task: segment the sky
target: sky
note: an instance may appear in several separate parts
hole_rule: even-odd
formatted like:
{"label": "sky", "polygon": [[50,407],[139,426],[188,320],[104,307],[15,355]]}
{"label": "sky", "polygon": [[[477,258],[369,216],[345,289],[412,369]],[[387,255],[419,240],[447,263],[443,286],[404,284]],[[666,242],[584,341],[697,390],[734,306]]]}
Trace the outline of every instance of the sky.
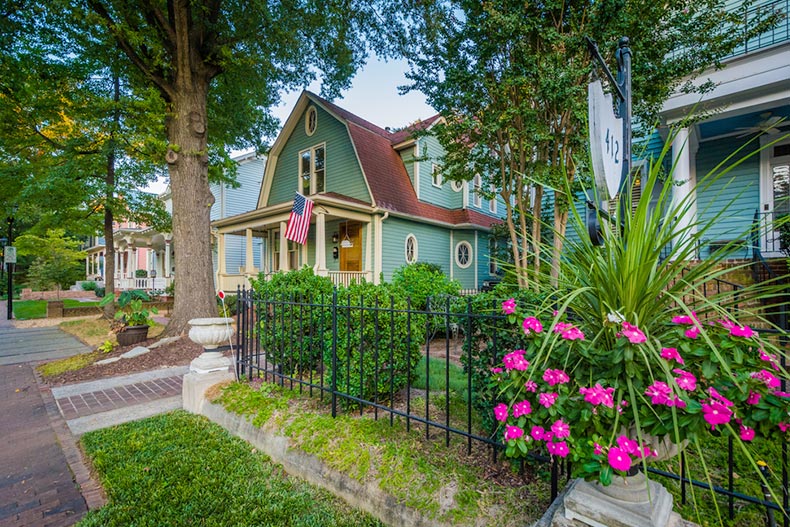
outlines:
{"label": "sky", "polygon": [[[408,84],[404,74],[408,67],[405,61],[393,61],[385,62],[373,57],[368,63],[352,80],[351,88],[341,93],[341,97],[334,100],[335,104],[380,127],[400,128],[420,119],[425,119],[437,113],[426,103],[423,93],[411,92],[405,95],[399,95],[398,86]],[[290,113],[300,94],[300,90],[284,94],[282,104],[272,111],[282,124]],[[161,193],[168,182],[161,180],[144,189],[149,192]],[[316,82],[307,88],[315,93],[320,93],[320,83]]]}

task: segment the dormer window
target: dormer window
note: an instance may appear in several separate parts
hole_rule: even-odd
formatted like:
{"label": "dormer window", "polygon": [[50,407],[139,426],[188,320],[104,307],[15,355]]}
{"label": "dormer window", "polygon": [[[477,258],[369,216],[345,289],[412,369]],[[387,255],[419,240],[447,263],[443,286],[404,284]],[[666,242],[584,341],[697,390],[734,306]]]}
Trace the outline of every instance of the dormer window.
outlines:
{"label": "dormer window", "polygon": [[325,145],[321,144],[299,153],[299,171],[300,177],[299,188],[299,192],[306,196],[318,193],[324,192],[325,188]]}
{"label": "dormer window", "polygon": [[307,136],[312,136],[317,128],[317,110],[315,106],[311,106],[307,111],[305,117],[305,132]]}
{"label": "dormer window", "polygon": [[482,180],[480,174],[475,174],[473,181],[473,203],[475,207],[480,208],[482,207]]}
{"label": "dormer window", "polygon": [[443,183],[442,170],[439,165],[433,164],[432,167],[432,184],[436,187],[441,188]]}

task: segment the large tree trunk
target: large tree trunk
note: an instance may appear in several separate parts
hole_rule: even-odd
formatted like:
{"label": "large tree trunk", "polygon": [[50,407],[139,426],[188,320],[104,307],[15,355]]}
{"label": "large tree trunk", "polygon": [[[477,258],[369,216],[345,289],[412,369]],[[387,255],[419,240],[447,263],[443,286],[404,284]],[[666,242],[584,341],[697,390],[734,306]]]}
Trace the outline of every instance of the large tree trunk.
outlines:
{"label": "large tree trunk", "polygon": [[172,223],[176,273],[174,307],[170,321],[165,331],[166,335],[179,335],[186,329],[188,319],[204,317],[213,317],[217,315],[217,307],[214,297],[213,270],[210,236],[210,211],[214,198],[209,189],[206,127],[207,117],[207,96],[209,80],[193,73],[191,86],[180,85],[171,106],[167,126],[167,134],[170,146],[167,156],[173,204]]}
{"label": "large tree trunk", "polygon": [[[115,273],[114,218],[112,209],[109,205],[105,205],[103,230],[105,242],[105,259],[104,272],[105,294],[115,294],[114,279]],[[115,163],[116,159],[115,148],[115,140],[113,135],[107,159],[107,169],[105,175],[105,187],[106,191],[105,204],[110,204],[114,196],[115,180]],[[119,77],[115,75],[113,81],[114,92],[113,99],[117,106],[120,99],[120,84]],[[116,310],[115,302],[110,302],[104,308],[104,315],[112,321]],[[118,106],[114,110],[114,126],[112,134],[118,129],[120,118]]]}

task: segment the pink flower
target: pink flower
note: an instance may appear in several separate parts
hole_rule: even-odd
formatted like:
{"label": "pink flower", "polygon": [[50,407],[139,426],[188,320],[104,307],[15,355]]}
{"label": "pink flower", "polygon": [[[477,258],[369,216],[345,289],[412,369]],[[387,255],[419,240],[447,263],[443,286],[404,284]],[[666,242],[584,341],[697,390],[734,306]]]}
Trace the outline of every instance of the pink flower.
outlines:
{"label": "pink flower", "polygon": [[761,398],[761,394],[757,392],[751,391],[750,391],[746,401],[747,404],[754,405],[758,404]]}
{"label": "pink flower", "polygon": [[552,424],[551,429],[555,437],[560,439],[564,438],[569,437],[570,433],[570,429],[568,424],[561,419],[559,419]]}
{"label": "pink flower", "polygon": [[722,403],[727,407],[733,406],[733,402],[723,396],[713,387],[709,387],[708,392],[712,398]]}
{"label": "pink flower", "polygon": [[569,451],[568,444],[564,441],[562,441],[555,443],[552,441],[548,441],[546,446],[548,451],[551,455],[555,455],[559,457],[564,458],[568,455]]}
{"label": "pink flower", "polygon": [[506,429],[504,433],[504,437],[505,441],[521,438],[524,434],[524,430],[517,426],[506,426]]}
{"label": "pink flower", "polygon": [[563,370],[557,369],[547,369],[543,375],[543,380],[551,386],[558,384],[565,384],[570,380],[567,374]]}
{"label": "pink flower", "polygon": [[537,318],[533,317],[528,317],[524,319],[522,326],[525,334],[528,335],[532,332],[541,333],[543,329],[541,322]]}
{"label": "pink flower", "polygon": [[740,428],[740,438],[744,441],[750,441],[754,439],[755,435],[755,430],[751,428],[741,425]]}
{"label": "pink flower", "polygon": [[503,369],[498,367],[493,367],[495,368],[491,368],[490,370],[492,374],[498,374],[503,372]]}
{"label": "pink flower", "polygon": [[601,445],[596,442],[594,444],[594,455],[599,456],[597,455],[601,455],[603,449]]}
{"label": "pink flower", "polygon": [[668,361],[673,360],[677,362],[682,365],[684,365],[684,361],[678,352],[676,348],[662,348],[660,356],[664,359]]}
{"label": "pink flower", "polygon": [[614,391],[612,387],[604,389],[599,382],[594,387],[590,388],[583,387],[579,389],[579,393],[584,396],[586,402],[596,406],[601,404],[610,408],[613,408],[614,404],[612,395]]}
{"label": "pink flower", "polygon": [[730,330],[730,335],[738,337],[750,338],[756,334],[750,327],[745,325],[741,326],[734,325]]}
{"label": "pink flower", "polygon": [[627,454],[639,454],[639,446],[637,442],[629,439],[626,435],[622,435],[617,438],[617,443],[620,449]]}
{"label": "pink flower", "polygon": [[513,407],[513,417],[517,418],[523,415],[529,415],[532,411],[530,402],[528,400],[524,400],[515,404]]}
{"label": "pink flower", "polygon": [[632,462],[630,456],[618,447],[613,447],[609,449],[608,458],[609,464],[616,470],[624,471],[625,472],[629,470]]}
{"label": "pink flower", "polygon": [[711,400],[709,403],[702,404],[702,409],[704,420],[711,425],[712,431],[716,425],[728,423],[732,417],[732,411],[725,405],[718,401]]}
{"label": "pink flower", "polygon": [[697,326],[693,326],[693,327],[685,331],[685,335],[686,337],[691,339],[695,339],[699,336],[700,332],[700,328]]}
{"label": "pink flower", "polygon": [[531,430],[530,434],[534,440],[539,441],[539,440],[543,440],[545,436],[545,431],[542,427],[538,426],[533,426]]}
{"label": "pink flower", "polygon": [[777,356],[775,355],[767,354],[763,349],[759,349],[759,358],[764,361],[770,362],[774,370],[779,370],[777,363]]}
{"label": "pink flower", "polygon": [[504,422],[507,420],[509,411],[508,412],[508,407],[505,403],[501,403],[494,407],[494,413],[496,421]]}
{"label": "pink flower", "polygon": [[567,329],[571,328],[574,326],[572,324],[568,323],[561,322],[557,322],[554,327],[553,330],[554,333],[561,333]]}
{"label": "pink flower", "polygon": [[790,398],[790,392],[775,391],[771,393],[777,397]]}
{"label": "pink flower", "polygon": [[688,391],[694,391],[696,388],[696,383],[697,379],[692,373],[685,371],[681,369],[674,369],[673,372],[678,374],[675,380],[679,388]]}
{"label": "pink flower", "polygon": [[781,422],[776,425],[779,427],[782,432],[786,432],[790,427],[790,424],[789,424]]}
{"label": "pink flower", "polygon": [[752,372],[751,377],[761,381],[765,383],[769,388],[778,388],[781,383],[779,379],[771,373],[764,369],[759,372],[753,373]]}
{"label": "pink flower", "polygon": [[554,393],[540,393],[539,396],[539,403],[546,408],[550,408],[556,401],[560,394]]}
{"label": "pink flower", "polygon": [[667,405],[670,401],[670,397],[671,391],[668,385],[661,381],[656,381],[646,389],[645,394],[650,397],[652,404],[662,404]]}
{"label": "pink flower", "polygon": [[689,325],[694,325],[697,320],[696,313],[693,311],[691,316],[684,315],[680,316],[676,316],[672,318],[672,322],[676,324]]}
{"label": "pink flower", "polygon": [[571,327],[561,333],[561,337],[566,340],[571,340],[569,341],[578,340],[584,340],[585,338],[583,332],[579,329],[575,327]]}
{"label": "pink flower", "polygon": [[644,333],[636,326],[631,324],[626,321],[622,321],[622,335],[626,337],[631,343],[636,344],[644,343],[646,341],[646,337]]}
{"label": "pink flower", "polygon": [[526,391],[534,393],[537,389],[537,385],[534,381],[530,379],[530,380],[526,381],[524,386],[525,386]]}
{"label": "pink flower", "polygon": [[679,408],[686,408],[687,406],[686,402],[679,398],[679,397],[676,396],[672,398],[672,399],[668,404],[668,406],[672,407],[673,406]]}
{"label": "pink flower", "polygon": [[524,371],[529,367],[529,363],[524,357],[525,350],[519,349],[508,354],[503,357],[503,362],[505,369],[509,371],[512,370]]}
{"label": "pink flower", "polygon": [[509,298],[509,299],[503,302],[502,303],[502,310],[504,314],[511,314],[515,312],[516,307],[516,303],[514,298]]}

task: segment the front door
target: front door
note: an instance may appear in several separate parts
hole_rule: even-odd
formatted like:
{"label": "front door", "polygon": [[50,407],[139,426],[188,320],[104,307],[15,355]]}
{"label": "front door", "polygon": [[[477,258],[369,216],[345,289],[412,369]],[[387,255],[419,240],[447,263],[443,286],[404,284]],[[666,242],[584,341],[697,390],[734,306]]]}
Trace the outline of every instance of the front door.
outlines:
{"label": "front door", "polygon": [[362,271],[362,255],[361,232],[361,224],[348,223],[340,227],[340,236],[341,240],[339,249],[340,255],[340,271]]}
{"label": "front door", "polygon": [[790,224],[782,227],[774,227],[784,218],[790,215],[790,140],[764,148],[762,152],[762,178],[761,225],[764,233],[761,249],[766,256],[778,257],[784,255],[783,251],[789,249],[790,235],[781,236],[781,231],[789,228]]}

